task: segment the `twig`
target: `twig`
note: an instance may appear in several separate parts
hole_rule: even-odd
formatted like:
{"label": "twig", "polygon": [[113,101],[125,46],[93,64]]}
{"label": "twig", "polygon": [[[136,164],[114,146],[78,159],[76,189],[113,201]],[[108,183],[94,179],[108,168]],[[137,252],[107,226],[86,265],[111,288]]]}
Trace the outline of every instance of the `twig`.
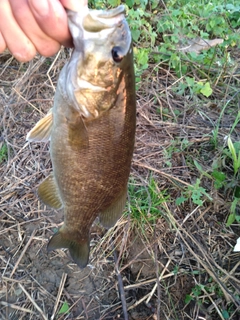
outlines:
{"label": "twig", "polygon": [[[240,306],[238,305],[237,305],[232,293],[230,291],[218,277],[214,269],[214,267],[221,271],[225,275],[228,273],[222,268],[214,261],[211,258],[201,245],[200,246],[193,235],[188,233],[182,226],[173,216],[169,211],[168,217],[170,218],[170,222],[174,225],[176,222],[178,230],[177,233],[181,238],[183,242],[187,247],[189,251],[203,267],[208,273],[219,285],[228,303],[231,300],[238,307]],[[197,255],[189,244],[188,242],[190,239],[190,243],[195,245],[199,250],[204,258],[205,259],[199,259],[199,254]],[[228,272],[229,278],[231,278],[231,277]]]}
{"label": "twig", "polygon": [[169,265],[172,260],[170,259],[169,259],[162,272],[158,279],[157,283],[154,286],[151,292],[150,292],[146,301],[146,303],[150,303],[149,302],[157,288],[158,284],[158,283],[162,278],[162,277],[164,274]]}
{"label": "twig", "polygon": [[55,93],[55,89],[56,90],[54,85],[53,84],[52,80],[49,74],[53,67],[59,57],[60,53],[62,50],[59,50],[59,51],[56,56],[50,67],[47,72],[47,76],[52,87]]}
{"label": "twig", "polygon": [[36,313],[31,310],[23,307],[22,307],[15,305],[14,304],[3,301],[0,301],[0,305],[1,305],[12,308],[13,309],[27,313],[35,314],[33,313]]}
{"label": "twig", "polygon": [[87,310],[86,305],[86,304],[83,298],[81,300],[83,308],[83,310],[85,314],[85,319],[88,320],[89,319]]}
{"label": "twig", "polygon": [[60,298],[62,294],[63,289],[67,278],[67,274],[65,273],[63,273],[62,276],[61,281],[60,283],[58,292],[56,300],[54,307],[53,314],[52,312],[51,320],[55,319],[54,318],[59,304]]}
{"label": "twig", "polygon": [[190,186],[190,184],[172,175],[170,175],[164,172],[153,167],[143,163],[140,163],[136,161],[135,160],[134,164],[140,167],[143,167],[152,171],[156,172],[170,180],[170,181],[174,180],[179,182],[184,185],[189,186]]}
{"label": "twig", "polygon": [[[151,292],[147,294],[142,298],[128,308],[128,311],[136,307],[136,306],[140,304],[145,300],[146,300],[146,304],[148,304],[154,293],[157,287],[157,284],[155,284],[155,285]],[[168,262],[162,272],[158,279],[159,283],[160,281],[163,277],[163,276],[171,261],[171,259],[169,259]]]}
{"label": "twig", "polygon": [[119,271],[119,263],[116,250],[114,247],[114,243],[112,238],[113,252],[115,264],[115,271],[117,276],[118,282],[118,286],[121,299],[123,312],[124,318],[124,320],[128,320],[129,319],[128,317],[127,306],[125,297],[125,293],[123,283],[121,274]]}
{"label": "twig", "polygon": [[14,90],[21,98],[22,99],[34,109],[39,113],[43,115],[44,113],[36,107],[28,100],[23,96],[22,96],[20,92],[13,87],[12,90]]}
{"label": "twig", "polygon": [[22,283],[19,283],[19,287],[20,287],[27,297],[32,303],[35,308],[37,309],[44,320],[48,320],[47,316],[43,313],[42,309],[38,306],[34,300],[26,290],[21,284]]}
{"label": "twig", "polygon": [[[156,282],[157,280],[157,278],[152,278],[154,279],[147,280],[142,282],[136,283],[129,285],[128,285],[123,288],[126,290],[133,289],[144,286],[147,284],[149,284],[153,282]],[[161,279],[165,279],[171,277],[175,275],[173,272],[170,272],[170,273],[161,277]]]}
{"label": "twig", "polygon": [[27,243],[18,259],[14,267],[14,268],[11,273],[10,278],[12,277],[16,270],[20,262],[24,255],[32,240],[36,232],[36,230],[34,230],[31,235]]}
{"label": "twig", "polygon": [[137,301],[132,305],[128,308],[128,311],[134,308],[140,304],[146,299],[147,299],[150,294],[149,292],[148,294],[144,296],[144,297]]}
{"label": "twig", "polygon": [[[157,280],[156,278],[157,290],[158,299],[157,302],[157,320],[160,320],[160,314],[161,298],[161,290],[160,283],[158,277],[159,271],[159,267],[157,255],[158,249],[157,243],[155,243],[154,248],[155,263],[156,267],[156,274]],[[156,238],[156,227],[155,225],[154,232],[154,238]]]}
{"label": "twig", "polygon": [[221,320],[224,320],[224,318],[221,311],[219,309],[216,303],[212,298],[210,294],[206,291],[204,287],[202,289],[206,295],[212,303],[214,305],[215,309],[217,312]]}

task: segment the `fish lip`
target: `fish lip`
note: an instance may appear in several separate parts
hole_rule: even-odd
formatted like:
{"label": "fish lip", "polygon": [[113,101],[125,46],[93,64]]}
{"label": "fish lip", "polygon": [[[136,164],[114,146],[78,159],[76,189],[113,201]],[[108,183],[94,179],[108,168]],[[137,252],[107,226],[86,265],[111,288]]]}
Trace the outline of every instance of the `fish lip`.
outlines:
{"label": "fish lip", "polygon": [[70,25],[74,25],[81,28],[82,37],[85,38],[85,32],[91,32],[91,28],[88,27],[88,19],[97,24],[101,24],[101,26],[98,26],[98,32],[105,29],[111,29],[117,27],[125,19],[125,15],[126,11],[124,5],[121,5],[116,8],[111,9],[107,10],[90,10],[85,5],[81,11],[77,11],[67,10],[68,22],[73,38],[73,39],[77,37],[77,33],[74,37],[73,31],[75,30]]}
{"label": "fish lip", "polygon": [[106,19],[115,17],[121,14],[124,14],[124,16],[126,12],[125,7],[124,5],[119,5],[118,7],[111,9],[107,11],[102,11],[104,10],[98,11],[97,17],[102,18]]}
{"label": "fish lip", "polygon": [[81,11],[75,11],[68,9],[66,10],[68,17],[69,18],[73,18],[76,14],[77,13],[82,17],[87,16],[85,15],[90,14],[94,16],[99,18],[110,19],[122,14],[125,15],[126,13],[125,6],[123,5],[119,5],[118,7],[111,9],[107,10],[88,10],[90,9],[86,6],[85,5],[82,9],[81,7]]}
{"label": "fish lip", "polygon": [[[102,27],[107,29],[110,28],[114,28],[120,24],[125,18],[126,11],[124,5],[121,5],[116,8],[111,9],[106,11],[107,10],[93,10],[89,11],[88,15],[90,15],[93,20],[103,23],[104,27]],[[86,15],[83,20],[83,24],[84,26],[84,21],[87,17]]]}

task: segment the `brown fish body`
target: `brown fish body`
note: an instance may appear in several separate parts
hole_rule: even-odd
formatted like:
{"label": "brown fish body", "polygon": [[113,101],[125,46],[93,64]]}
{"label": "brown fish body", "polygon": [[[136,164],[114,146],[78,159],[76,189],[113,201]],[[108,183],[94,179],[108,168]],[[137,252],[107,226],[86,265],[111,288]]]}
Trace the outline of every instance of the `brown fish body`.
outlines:
{"label": "brown fish body", "polygon": [[[58,186],[59,192],[64,208],[64,229],[68,232],[75,234],[79,241],[88,239],[90,227],[97,216],[106,209],[120,197],[124,193],[125,195],[129,176],[134,144],[135,126],[135,89],[133,85],[134,79],[133,66],[129,65],[126,68],[119,87],[121,90],[113,107],[98,118],[83,122],[81,118],[72,106],[66,111],[66,102],[59,91],[56,94],[56,106],[57,104],[56,117],[53,109],[54,120],[51,137],[51,156],[54,176]],[[88,135],[88,141],[85,140],[85,131]],[[109,226],[112,225],[110,216]]]}
{"label": "brown fish body", "polygon": [[[57,208],[64,206],[64,225],[60,228],[59,232],[52,237],[48,245],[49,250],[60,248],[68,248],[73,259],[81,268],[87,265],[89,253],[89,234],[92,223],[98,215],[102,224],[108,228],[114,225],[120,216],[125,206],[127,190],[127,184],[129,176],[134,145],[136,114],[135,79],[134,75],[132,51],[131,45],[122,60],[116,64],[109,59],[98,58],[97,63],[92,55],[87,55],[88,62],[96,68],[90,68],[79,73],[83,87],[91,78],[91,85],[75,92],[74,99],[70,99],[66,91],[64,82],[68,75],[67,66],[62,70],[58,84],[52,114],[47,117],[52,118],[50,150],[53,169],[53,174],[42,183],[39,188],[40,198],[46,203]],[[124,41],[126,25],[118,26],[117,33],[121,32]],[[82,105],[84,115],[78,110],[78,105]],[[28,140],[36,140],[31,132]]]}

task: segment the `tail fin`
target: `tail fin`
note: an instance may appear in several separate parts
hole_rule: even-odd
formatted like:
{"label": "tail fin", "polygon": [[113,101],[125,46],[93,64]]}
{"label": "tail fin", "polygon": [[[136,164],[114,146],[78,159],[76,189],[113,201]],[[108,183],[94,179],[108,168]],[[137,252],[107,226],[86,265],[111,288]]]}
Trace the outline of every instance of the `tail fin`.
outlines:
{"label": "tail fin", "polygon": [[80,268],[85,268],[88,263],[90,247],[89,242],[89,238],[84,239],[80,242],[73,240],[72,234],[68,234],[60,229],[58,232],[53,235],[49,242],[47,246],[47,249],[49,252],[56,249],[64,248],[68,248],[71,256],[73,260]]}

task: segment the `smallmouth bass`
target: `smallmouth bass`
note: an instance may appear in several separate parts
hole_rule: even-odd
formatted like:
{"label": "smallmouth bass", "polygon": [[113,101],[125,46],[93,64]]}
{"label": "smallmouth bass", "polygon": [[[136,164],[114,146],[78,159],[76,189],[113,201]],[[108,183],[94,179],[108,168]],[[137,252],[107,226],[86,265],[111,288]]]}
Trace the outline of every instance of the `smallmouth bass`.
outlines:
{"label": "smallmouth bass", "polygon": [[86,7],[80,12],[68,11],[69,28],[73,38],[74,48],[71,58],[61,71],[59,77],[54,100],[54,105],[47,115],[37,123],[27,136],[27,141],[40,141],[45,142],[50,139],[50,154],[53,168],[53,172],[40,185],[38,189],[38,195],[45,204],[57,209],[63,207],[64,211],[64,225],[53,235],[48,244],[48,251],[61,248],[68,248],[72,258],[77,265],[82,268],[88,264],[90,245],[90,227],[98,215],[102,225],[106,228],[112,227],[120,217],[125,206],[127,193],[127,185],[129,177],[135,137],[136,115],[135,78],[134,72],[132,43],[130,31],[125,18],[124,5],[111,10],[90,10]]}

